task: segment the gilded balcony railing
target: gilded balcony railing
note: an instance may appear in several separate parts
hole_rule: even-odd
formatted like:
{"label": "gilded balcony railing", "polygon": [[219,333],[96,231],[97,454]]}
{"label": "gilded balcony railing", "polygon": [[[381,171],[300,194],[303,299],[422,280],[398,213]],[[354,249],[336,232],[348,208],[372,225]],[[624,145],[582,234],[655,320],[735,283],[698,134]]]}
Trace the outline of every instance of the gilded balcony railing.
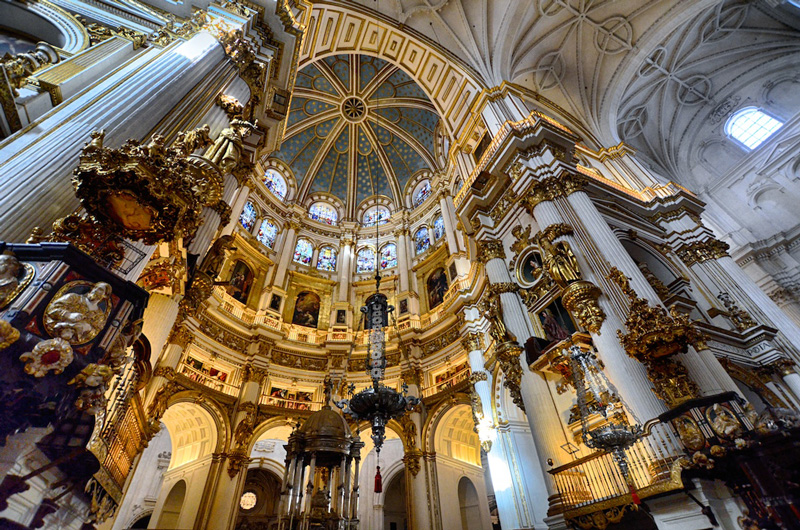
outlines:
{"label": "gilded balcony railing", "polygon": [[[563,513],[568,520],[612,507],[632,503],[632,498],[629,487],[611,454],[604,451],[599,451],[590,455],[550,470],[559,493],[560,504],[551,506],[551,513]],[[683,447],[668,425],[655,420],[645,425],[645,434],[625,451],[632,480],[639,498],[645,498],[670,491],[682,489],[681,472],[686,461]]]}

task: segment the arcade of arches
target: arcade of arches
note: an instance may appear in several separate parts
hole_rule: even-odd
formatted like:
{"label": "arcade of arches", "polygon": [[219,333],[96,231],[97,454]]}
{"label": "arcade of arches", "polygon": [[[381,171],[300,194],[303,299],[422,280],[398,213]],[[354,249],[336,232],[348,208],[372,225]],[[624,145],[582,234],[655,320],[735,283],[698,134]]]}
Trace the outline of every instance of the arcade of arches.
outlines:
{"label": "arcade of arches", "polygon": [[[800,528],[800,221],[793,206],[800,200],[800,3],[787,0],[190,0],[9,0],[0,5],[0,366],[0,527],[61,529],[370,530]],[[315,474],[315,458],[292,460],[291,444],[309,417],[341,412],[342,400],[372,385],[367,366],[375,352],[362,308],[377,288],[394,308],[385,329],[385,385],[421,401],[387,424],[382,450],[376,450],[370,424],[344,415],[356,455]]]}

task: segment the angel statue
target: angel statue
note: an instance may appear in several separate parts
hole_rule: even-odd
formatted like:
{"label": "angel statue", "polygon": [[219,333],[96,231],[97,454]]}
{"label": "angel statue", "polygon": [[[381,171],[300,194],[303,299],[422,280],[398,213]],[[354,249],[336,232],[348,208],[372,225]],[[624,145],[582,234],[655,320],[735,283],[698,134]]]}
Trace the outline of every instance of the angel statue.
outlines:
{"label": "angel statue", "polygon": [[499,295],[489,295],[481,304],[480,309],[483,315],[490,322],[490,328],[489,332],[491,336],[498,344],[508,342],[515,342],[516,338],[507,328],[503,320],[503,312]]}

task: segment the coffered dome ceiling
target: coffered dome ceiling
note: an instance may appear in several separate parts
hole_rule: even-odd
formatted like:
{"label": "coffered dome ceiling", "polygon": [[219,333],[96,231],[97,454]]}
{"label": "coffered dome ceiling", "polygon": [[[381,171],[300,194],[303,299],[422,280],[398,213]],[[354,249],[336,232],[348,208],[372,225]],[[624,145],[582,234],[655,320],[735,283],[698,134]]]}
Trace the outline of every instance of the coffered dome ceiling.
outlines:
{"label": "coffered dome ceiling", "polygon": [[421,170],[435,170],[434,141],[439,118],[425,92],[400,68],[378,58],[361,55],[337,55],[328,57],[306,66],[298,72],[281,149],[272,155],[290,167],[297,181],[299,201],[317,192],[330,193],[345,202],[350,217],[360,202],[373,195],[383,195],[392,199],[397,206],[401,205],[408,182]]}

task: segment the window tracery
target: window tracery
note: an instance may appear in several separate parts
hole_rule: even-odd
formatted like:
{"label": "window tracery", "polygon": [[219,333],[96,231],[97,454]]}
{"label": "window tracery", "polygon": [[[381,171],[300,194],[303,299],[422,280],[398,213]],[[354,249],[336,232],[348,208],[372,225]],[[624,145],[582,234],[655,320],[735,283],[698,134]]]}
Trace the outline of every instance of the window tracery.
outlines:
{"label": "window tracery", "polygon": [[333,247],[325,246],[320,249],[317,264],[317,269],[327,271],[335,271],[336,267],[337,253]]}
{"label": "window tracery", "polygon": [[270,219],[266,219],[261,223],[256,239],[269,248],[273,248],[275,243],[278,232],[278,228]]}
{"label": "window tracery", "polygon": [[248,201],[245,205],[240,215],[239,222],[248,232],[252,231],[256,221],[257,216],[257,212],[252,202]]}
{"label": "window tracery", "polygon": [[418,184],[412,196],[413,207],[416,207],[423,203],[432,193],[431,185],[429,180],[424,180]]}
{"label": "window tracery", "polygon": [[317,202],[312,205],[309,210],[309,217],[314,220],[334,226],[337,224],[338,218],[336,210],[329,204],[322,202]]}
{"label": "window tracery", "polygon": [[725,133],[739,142],[751,150],[756,148],[782,127],[783,123],[767,114],[755,107],[747,107],[734,113],[727,121],[725,127]]}
{"label": "window tracery", "polygon": [[427,226],[423,226],[416,231],[414,235],[415,249],[415,254],[418,255],[426,251],[430,246],[430,242],[429,231]]}
{"label": "window tracery", "polygon": [[288,190],[286,182],[282,175],[274,169],[267,169],[263,181],[268,190],[281,200],[285,199]]}
{"label": "window tracery", "polygon": [[388,243],[381,247],[380,254],[380,269],[387,269],[396,267],[398,263],[397,258],[397,247],[395,243]]}
{"label": "window tracery", "polygon": [[388,208],[381,206],[373,206],[366,211],[363,217],[363,226],[372,226],[385,224],[388,222],[390,215]]}
{"label": "window tracery", "polygon": [[310,241],[306,239],[302,238],[298,239],[295,250],[293,260],[296,262],[301,263],[308,266],[311,262],[313,254],[313,247]]}
{"label": "window tracery", "polygon": [[357,252],[357,267],[356,269],[357,273],[361,273],[374,271],[375,263],[375,252],[373,248],[369,247],[364,247]]}

